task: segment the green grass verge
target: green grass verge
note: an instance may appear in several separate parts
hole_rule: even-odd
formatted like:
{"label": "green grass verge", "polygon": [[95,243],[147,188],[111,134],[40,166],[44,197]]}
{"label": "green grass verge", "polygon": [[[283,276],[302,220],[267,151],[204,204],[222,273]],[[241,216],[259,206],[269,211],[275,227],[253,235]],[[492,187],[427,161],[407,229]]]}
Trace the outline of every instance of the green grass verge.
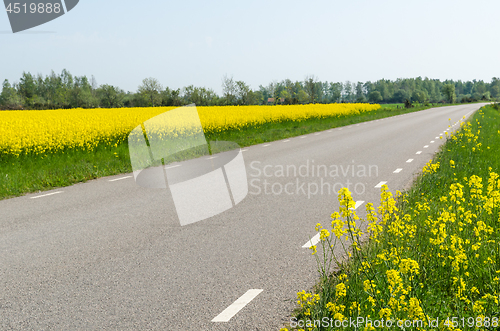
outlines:
{"label": "green grass verge", "polygon": [[[0,199],[18,196],[31,192],[43,191],[101,177],[132,172],[127,144],[122,144],[115,148],[101,146],[90,153],[83,151],[71,151],[43,156],[24,156],[19,158],[0,156]],[[234,142],[243,147],[292,137],[333,128],[417,111],[429,108],[425,107],[406,109],[396,109],[396,105],[383,105],[381,109],[369,113],[353,116],[312,119],[300,122],[293,122],[271,123],[238,131],[230,131],[206,135],[207,141],[227,141]]]}
{"label": "green grass verge", "polygon": [[[491,330],[500,328],[500,176],[500,112],[488,105],[480,111],[456,134],[449,138],[439,153],[424,168],[422,173],[407,192],[397,195],[397,200],[383,187],[377,216],[371,204],[367,205],[368,229],[360,235],[360,222],[347,207],[353,203],[348,192],[341,192],[339,199],[341,203],[340,214],[332,214],[332,227],[316,227],[323,232],[319,247],[313,247],[313,253],[317,259],[320,279],[313,293],[298,292],[299,307],[289,328],[312,330],[357,330],[379,330],[400,329],[400,325],[406,330]],[[333,254],[332,244],[344,247],[344,256],[351,256],[347,260]],[[353,247],[346,245],[346,237]]]}

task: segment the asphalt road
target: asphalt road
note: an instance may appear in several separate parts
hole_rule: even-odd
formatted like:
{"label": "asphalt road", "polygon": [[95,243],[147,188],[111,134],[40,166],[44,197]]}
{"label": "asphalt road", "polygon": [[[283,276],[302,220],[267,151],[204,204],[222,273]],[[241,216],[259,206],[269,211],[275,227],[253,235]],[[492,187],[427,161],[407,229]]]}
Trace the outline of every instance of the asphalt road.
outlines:
{"label": "asphalt road", "polygon": [[[243,152],[249,184],[247,197],[233,208],[208,219],[181,227],[170,191],[165,189],[150,189],[137,186],[131,174],[109,177],[51,191],[0,201],[0,329],[9,330],[277,330],[286,322],[295,304],[297,292],[311,287],[317,279],[316,262],[305,245],[315,234],[315,223],[328,224],[331,213],[339,208],[335,192],[342,186],[349,185],[361,213],[367,202],[377,202],[379,198],[378,184],[385,181],[392,192],[403,189],[431,158],[445,140],[445,130],[476,111],[481,104],[437,108],[244,148]],[[189,167],[187,162],[176,165]]]}

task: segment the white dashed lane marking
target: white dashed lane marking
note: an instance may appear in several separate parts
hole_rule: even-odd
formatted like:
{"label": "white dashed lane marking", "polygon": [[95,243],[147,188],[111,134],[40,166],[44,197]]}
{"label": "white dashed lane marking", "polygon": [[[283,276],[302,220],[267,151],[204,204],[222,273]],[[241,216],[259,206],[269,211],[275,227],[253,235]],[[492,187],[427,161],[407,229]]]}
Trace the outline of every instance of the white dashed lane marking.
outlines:
{"label": "white dashed lane marking", "polygon": [[59,192],[55,192],[46,194],[33,197],[31,197],[31,199],[35,199],[45,197],[54,195],[59,194],[64,192],[62,191],[57,191]]}
{"label": "white dashed lane marking", "polygon": [[212,322],[227,322],[256,297],[264,290],[262,289],[250,289],[227,308],[212,320]]}
{"label": "white dashed lane marking", "polygon": [[417,155],[422,153],[422,151],[417,151],[416,153]]}
{"label": "white dashed lane marking", "polygon": [[125,176],[127,177],[123,177],[115,179],[109,180],[109,182],[113,182],[122,180],[134,177],[132,176]]}
{"label": "white dashed lane marking", "polygon": [[380,188],[388,182],[386,181],[381,181],[381,182],[377,184],[374,188]]}
{"label": "white dashed lane marking", "polygon": [[399,168],[397,169],[392,173],[399,173],[404,169],[401,168]]}
{"label": "white dashed lane marking", "polygon": [[429,146],[430,145],[426,145],[422,148],[428,148]]}
{"label": "white dashed lane marking", "polygon": [[409,159],[405,162],[407,163],[411,163],[413,160],[414,159]]}

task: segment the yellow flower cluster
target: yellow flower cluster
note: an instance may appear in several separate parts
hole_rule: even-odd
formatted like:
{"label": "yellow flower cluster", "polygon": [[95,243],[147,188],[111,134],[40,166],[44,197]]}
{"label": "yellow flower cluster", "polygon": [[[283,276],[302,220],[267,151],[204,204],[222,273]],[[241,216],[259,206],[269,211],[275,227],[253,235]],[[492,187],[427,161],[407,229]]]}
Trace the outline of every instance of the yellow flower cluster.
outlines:
{"label": "yellow flower cluster", "polygon": [[305,291],[302,291],[297,293],[297,297],[298,299],[297,304],[305,311],[304,314],[309,316],[310,314],[310,309],[318,300],[319,302],[320,296],[316,294],[309,293]]}
{"label": "yellow flower cluster", "polygon": [[[429,319],[438,317],[443,318],[443,312],[464,318],[487,320],[497,315],[500,297],[500,175],[490,167],[487,178],[473,175],[459,179],[455,172],[466,164],[451,160],[441,164],[430,161],[424,168],[422,179],[430,182],[433,187],[435,180],[444,174],[454,174],[445,178],[448,184],[439,187],[437,198],[429,198],[419,193],[397,195],[398,205],[385,184],[381,189],[380,204],[376,213],[372,203],[366,205],[366,226],[353,209],[354,202],[349,191],[345,188],[340,191],[338,196],[340,211],[332,213],[331,230],[323,229],[319,223],[316,230],[322,233],[320,241],[325,257],[322,261],[317,257],[322,284],[332,284],[329,289],[321,292],[322,298],[315,303],[325,305],[316,309],[318,319],[324,316],[340,320],[361,317],[375,319],[379,317],[396,321],[423,321],[422,329],[427,328]],[[480,123],[475,131],[469,124],[463,124],[461,132],[451,135],[451,141],[456,143],[457,149],[463,144],[469,148],[468,154],[481,152]],[[347,263],[337,258],[339,247],[344,249],[344,255],[353,258]],[[367,245],[362,245],[362,237],[368,236],[371,242]],[[338,272],[339,276],[329,274],[331,264]],[[438,329],[445,329],[444,318]],[[366,330],[375,329],[368,323]]]}
{"label": "yellow flower cluster", "polygon": [[[24,154],[35,155],[51,153],[77,148],[91,151],[99,145],[115,146],[127,140],[128,135],[132,129],[149,119],[172,109],[172,107],[157,107],[153,108],[93,109],[49,110],[43,111],[10,111],[0,112],[0,155],[13,155],[18,156]],[[337,117],[354,115],[379,109],[381,105],[359,104],[313,104],[309,105],[253,106],[196,107],[205,133],[215,133],[228,130],[239,130],[249,126],[258,126],[269,122],[300,121],[315,118]],[[184,123],[172,123],[172,129],[166,129],[167,134],[178,134],[175,128],[182,127]]]}
{"label": "yellow flower cluster", "polygon": [[440,165],[439,162],[438,162],[434,164],[433,165],[432,160],[430,160],[424,167],[422,171],[423,174],[430,174],[434,173],[438,170]]}

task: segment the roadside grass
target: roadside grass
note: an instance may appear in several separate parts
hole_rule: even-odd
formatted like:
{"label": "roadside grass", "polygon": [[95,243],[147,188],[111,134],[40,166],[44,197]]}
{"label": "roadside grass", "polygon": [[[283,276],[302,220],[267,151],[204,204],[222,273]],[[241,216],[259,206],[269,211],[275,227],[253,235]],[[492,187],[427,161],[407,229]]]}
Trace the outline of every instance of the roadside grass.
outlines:
{"label": "roadside grass", "polygon": [[27,193],[47,190],[93,179],[132,171],[130,163],[127,144],[121,144],[115,148],[99,146],[92,152],[88,152],[77,150],[68,150],[63,153],[52,154],[40,157],[29,156],[13,157],[5,157],[1,160],[0,173],[0,199],[23,195]]}
{"label": "roadside grass", "polygon": [[[500,218],[500,113],[492,105],[479,110],[458,132],[448,137],[440,152],[425,167],[411,188],[402,194],[398,192],[395,199],[386,186],[381,189],[381,199],[377,214],[372,204],[367,204],[367,230],[362,234],[361,221],[351,209],[354,203],[347,188],[339,191],[340,211],[333,214],[331,227],[315,226],[321,233],[320,246],[310,248],[317,260],[320,280],[312,294],[304,291],[298,293],[298,307],[290,324],[281,330],[380,330],[387,330],[397,328],[408,330],[490,330],[500,328]],[[336,244],[343,248],[345,259],[332,253]]]}
{"label": "roadside grass", "polygon": [[[67,150],[63,152],[41,156],[0,156],[0,199],[18,196],[28,193],[48,190],[101,177],[132,172],[127,142],[119,144],[117,147],[99,146],[92,152],[73,150]],[[367,113],[356,115],[316,119],[311,119],[299,122],[295,121],[288,121],[277,123],[267,123],[263,125],[248,127],[241,130],[224,131],[206,135],[207,141],[228,141],[236,143],[242,147],[288,138],[329,129],[417,111],[430,108],[431,107],[417,107],[409,109],[396,109],[394,105],[383,105],[381,109]]]}

